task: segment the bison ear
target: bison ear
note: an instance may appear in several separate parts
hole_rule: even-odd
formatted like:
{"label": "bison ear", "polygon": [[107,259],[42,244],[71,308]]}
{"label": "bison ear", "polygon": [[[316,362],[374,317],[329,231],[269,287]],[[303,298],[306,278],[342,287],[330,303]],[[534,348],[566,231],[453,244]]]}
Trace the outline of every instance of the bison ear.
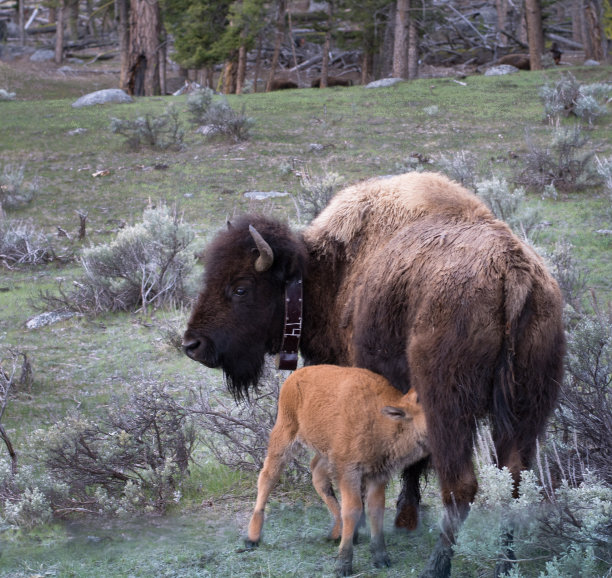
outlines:
{"label": "bison ear", "polygon": [[381,409],[381,413],[386,416],[393,420],[400,421],[404,420],[408,421],[412,420],[412,416],[406,414],[405,411],[398,407],[390,406],[386,406]]}
{"label": "bison ear", "polygon": [[228,231],[230,231],[234,228],[230,220],[229,216],[227,216],[226,219],[226,226]]}

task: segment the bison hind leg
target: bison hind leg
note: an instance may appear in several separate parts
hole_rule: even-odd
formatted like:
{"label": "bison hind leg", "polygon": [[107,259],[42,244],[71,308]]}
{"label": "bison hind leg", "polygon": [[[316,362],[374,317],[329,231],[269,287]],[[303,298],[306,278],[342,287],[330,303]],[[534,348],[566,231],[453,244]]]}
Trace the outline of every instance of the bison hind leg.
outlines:
{"label": "bison hind leg", "polygon": [[402,488],[397,500],[395,526],[397,529],[414,530],[418,527],[419,517],[419,508],[421,500],[420,481],[421,476],[428,468],[430,460],[428,457],[406,468],[402,474]]}

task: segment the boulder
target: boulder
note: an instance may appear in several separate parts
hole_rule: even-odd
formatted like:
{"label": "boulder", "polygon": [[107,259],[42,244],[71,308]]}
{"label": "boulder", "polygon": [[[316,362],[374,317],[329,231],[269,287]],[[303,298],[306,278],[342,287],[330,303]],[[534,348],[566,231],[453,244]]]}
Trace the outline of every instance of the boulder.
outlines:
{"label": "boulder", "polygon": [[404,79],[400,78],[387,78],[383,79],[380,79],[369,83],[364,87],[369,88],[373,88],[388,87],[404,81]]}
{"label": "boulder", "polygon": [[484,74],[486,76],[491,76],[504,75],[511,74],[519,72],[519,68],[511,65],[503,64],[502,65],[494,66],[486,70]]}
{"label": "boulder", "polygon": [[35,62],[40,62],[53,61],[55,57],[55,53],[53,50],[43,49],[39,49],[34,52],[30,57],[30,61]]}
{"label": "boulder", "polygon": [[125,91],[118,89],[104,89],[87,94],[81,97],[71,105],[75,108],[100,104],[113,103],[130,103],[134,100]]}

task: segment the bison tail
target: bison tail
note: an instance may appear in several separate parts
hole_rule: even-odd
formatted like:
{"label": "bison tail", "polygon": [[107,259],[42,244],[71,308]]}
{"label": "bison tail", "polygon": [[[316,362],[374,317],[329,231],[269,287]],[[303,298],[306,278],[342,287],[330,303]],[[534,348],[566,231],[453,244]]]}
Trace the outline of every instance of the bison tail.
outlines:
{"label": "bison tail", "polygon": [[515,370],[516,363],[517,343],[520,333],[528,323],[531,309],[530,302],[533,286],[533,279],[524,269],[508,268],[504,282],[504,318],[505,330],[496,370],[493,400],[494,421],[499,438],[510,442],[514,436],[517,418],[514,408],[517,394],[517,376]]}
{"label": "bison tail", "polygon": [[542,432],[556,402],[559,387],[563,377],[563,358],[565,350],[565,336],[562,318],[562,298],[557,284],[543,268],[508,267],[504,285],[504,336],[497,363],[493,399],[494,420],[498,447],[514,447],[521,452],[526,463],[531,459],[530,455],[535,445],[535,440]]}

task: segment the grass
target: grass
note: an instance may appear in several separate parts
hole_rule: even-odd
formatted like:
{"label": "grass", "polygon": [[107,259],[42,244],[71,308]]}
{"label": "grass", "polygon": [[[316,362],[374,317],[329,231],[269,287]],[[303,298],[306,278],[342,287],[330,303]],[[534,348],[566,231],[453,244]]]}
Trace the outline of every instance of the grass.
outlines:
{"label": "grass", "polygon": [[[559,71],[521,73],[508,77],[468,77],[465,87],[448,79],[425,79],[376,90],[361,88],[287,91],[229,97],[230,104],[255,119],[250,141],[239,143],[206,139],[189,128],[182,151],[129,150],[121,137],[110,133],[110,117],[132,118],[145,113],[161,113],[170,101],[176,103],[186,124],[185,97],[144,98],[131,105],[111,105],[73,109],[70,104],[83,93],[116,85],[113,74],[76,74],[58,78],[34,69],[25,73],[0,62],[0,87],[17,92],[16,101],[0,103],[0,169],[8,164],[25,165],[25,180],[36,183],[39,191],[32,203],[7,216],[30,220],[54,238],[59,226],[72,234],[80,225],[76,211],[87,212],[87,240],[62,243],[77,255],[82,246],[108,241],[122,226],[139,220],[149,201],[176,203],[196,229],[200,247],[229,216],[248,209],[265,211],[295,220],[295,210],[289,197],[257,202],[243,197],[248,190],[298,192],[300,181],[286,166],[308,166],[311,172],[334,171],[348,182],[397,172],[415,152],[431,160],[424,168],[436,170],[439,157],[465,149],[475,155],[482,171],[508,170],[525,151],[525,130],[541,138],[546,130],[538,87],[559,75]],[[126,520],[82,519],[38,529],[29,534],[3,529],[0,576],[306,576],[331,574],[336,546],[323,539],[329,520],[326,512],[310,488],[279,488],[272,503],[262,546],[253,552],[242,552],[242,539],[255,491],[254,475],[227,471],[200,455],[183,490],[183,500],[168,516]],[[113,394],[123,394],[138,380],[153,378],[180,385],[218,382],[220,375],[195,364],[164,344],[159,327],[177,311],[158,311],[140,315],[112,314],[91,318],[77,317],[33,331],[23,324],[41,309],[40,291],[53,289],[61,277],[67,285],[80,273],[77,264],[53,263],[29,269],[0,269],[0,352],[11,346],[27,353],[35,371],[32,392],[20,392],[9,404],[3,422],[19,451],[30,430],[47,427],[75,407],[95,415]],[[589,274],[589,283],[604,301],[612,297],[612,239],[595,231],[610,228],[610,202],[597,189],[555,200],[528,197],[550,225],[540,229],[537,244],[550,250],[557,240],[568,239],[574,244],[576,257]],[[438,533],[439,500],[434,489],[428,493],[426,514],[420,530],[415,535],[395,534],[391,528],[396,484],[388,491],[387,537],[393,568],[375,572],[370,566],[366,537],[356,551],[355,566],[361,576],[403,576],[419,572]],[[612,155],[609,115],[600,119],[590,134],[602,157]],[[571,69],[582,83],[608,80],[610,66]],[[475,571],[457,559],[455,576],[473,576]],[[313,151],[312,144],[324,145],[322,152]]]}

